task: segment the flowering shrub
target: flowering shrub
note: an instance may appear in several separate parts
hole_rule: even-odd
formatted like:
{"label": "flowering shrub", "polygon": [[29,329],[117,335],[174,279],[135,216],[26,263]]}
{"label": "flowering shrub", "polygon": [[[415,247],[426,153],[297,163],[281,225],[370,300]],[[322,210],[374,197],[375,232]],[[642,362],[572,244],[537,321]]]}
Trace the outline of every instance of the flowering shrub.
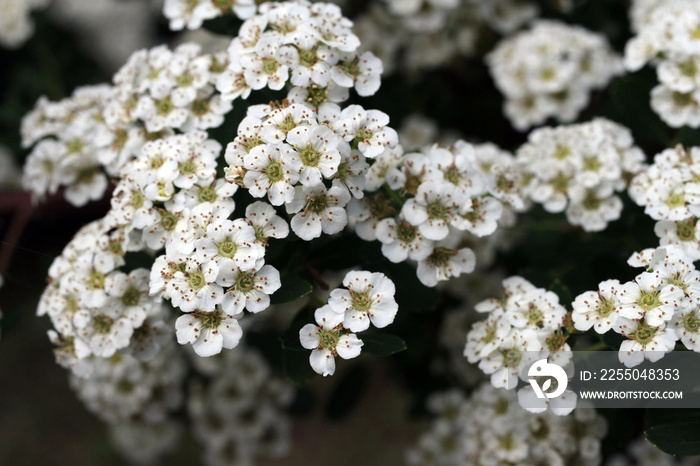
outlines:
{"label": "flowering shrub", "polygon": [[[164,0],[161,19],[179,40],[136,49],[104,84],[94,76],[50,97],[35,95],[14,123],[14,148],[27,154],[20,175],[9,152],[0,145],[0,187],[20,187],[30,194],[0,253],[0,284],[8,294],[10,254],[33,210],[58,205],[86,214],[68,222],[71,237],[48,266],[48,283],[33,304],[44,319],[57,364],[69,371],[70,386],[87,409],[108,426],[113,445],[131,462],[153,463],[178,450],[181,437],[198,441],[205,464],[249,464],[290,454],[294,418],[312,407],[310,388],[340,379],[325,408],[329,417],[344,417],[362,395],[370,365],[415,400],[414,415],[431,415],[435,421],[401,456],[410,464],[626,464],[627,456],[643,457],[642,431],[659,450],[684,457],[700,453],[700,443],[676,433],[699,434],[693,412],[647,417],[645,428],[615,429],[640,413],[599,413],[567,391],[558,399],[539,402],[530,387],[514,390],[532,362],[544,360],[571,370],[572,350],[612,349],[627,368],[679,351],[700,352],[700,274],[693,263],[700,258],[700,139],[693,130],[700,21],[696,1],[632,1],[629,25],[619,17],[627,4],[559,1],[389,0],[362,2]],[[0,46],[35,47],[27,12],[48,2],[11,1],[0,8],[20,31],[0,19]]]}

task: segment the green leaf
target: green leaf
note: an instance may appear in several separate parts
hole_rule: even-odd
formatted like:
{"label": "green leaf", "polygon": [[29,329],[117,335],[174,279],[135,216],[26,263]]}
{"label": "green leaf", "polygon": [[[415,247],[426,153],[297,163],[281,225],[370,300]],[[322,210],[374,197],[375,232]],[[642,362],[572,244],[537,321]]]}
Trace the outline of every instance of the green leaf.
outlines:
{"label": "green leaf", "polygon": [[360,338],[363,341],[362,352],[374,355],[375,356],[387,356],[406,350],[407,348],[405,341],[396,335],[383,333],[374,333],[372,334],[361,335]]}
{"label": "green leaf", "polygon": [[229,36],[233,37],[238,35],[238,32],[242,22],[232,15],[228,14],[204,21],[202,27],[206,30],[215,34]]}
{"label": "green leaf", "polygon": [[282,362],[286,376],[293,382],[298,385],[303,385],[316,376],[316,374],[311,367],[309,362],[310,350],[304,350],[282,349]]}
{"label": "green leaf", "polygon": [[565,284],[559,279],[555,279],[550,285],[548,289],[558,295],[560,300],[560,304],[564,306],[569,306],[573,302],[573,298],[569,287]]}
{"label": "green leaf", "polygon": [[671,424],[664,424],[652,427],[645,430],[645,436],[647,440],[661,450],[669,454],[677,456],[689,456],[700,455],[700,420],[690,420],[692,421],[679,422]]}
{"label": "green leaf", "polygon": [[299,334],[300,329],[305,325],[309,323],[313,323],[315,324],[313,316],[309,314],[306,310],[302,310],[297,314],[287,330],[280,336],[280,342],[283,349],[302,351],[306,352],[310,351],[301,346]]}
{"label": "green leaf", "polygon": [[293,301],[309,294],[313,291],[313,286],[307,281],[297,276],[292,276],[282,278],[281,288],[276,291],[271,297],[271,304],[279,304]]}

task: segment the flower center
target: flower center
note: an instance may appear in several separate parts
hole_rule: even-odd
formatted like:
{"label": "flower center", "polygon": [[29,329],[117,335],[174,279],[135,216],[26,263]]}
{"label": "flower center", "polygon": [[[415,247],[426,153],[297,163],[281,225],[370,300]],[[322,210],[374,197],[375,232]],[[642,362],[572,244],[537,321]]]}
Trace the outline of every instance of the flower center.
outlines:
{"label": "flower center", "polygon": [[461,174],[459,170],[454,166],[449,167],[444,173],[445,179],[451,183],[455,185],[459,185],[461,178]]}
{"label": "flower center", "polygon": [[531,306],[526,313],[525,316],[528,324],[539,327],[543,326],[544,320],[544,313],[536,307]]}
{"label": "flower center", "polygon": [[93,317],[93,328],[96,333],[101,334],[108,334],[110,331],[114,322],[112,318],[104,315],[98,314]]}
{"label": "flower center", "polygon": [[589,157],[584,157],[583,162],[583,169],[587,171],[598,171],[602,166],[602,164],[596,156],[591,156]]}
{"label": "flower center", "polygon": [[309,68],[315,65],[319,60],[316,53],[315,49],[299,49],[299,63],[301,66]]}
{"label": "flower center", "polygon": [[79,138],[75,138],[67,142],[66,147],[69,154],[76,154],[82,152],[85,146],[82,140],[78,139]]}
{"label": "flower center", "polygon": [[210,203],[214,203],[218,197],[215,188],[211,186],[202,187],[197,190],[198,200],[202,203],[206,202]]}
{"label": "flower center", "polygon": [[374,301],[371,299],[369,291],[357,292],[350,291],[352,304],[353,309],[360,312],[368,312],[371,307]]}
{"label": "flower center", "polygon": [[331,351],[335,351],[340,337],[340,331],[335,329],[327,330],[321,327],[319,329],[319,349],[326,349]]}
{"label": "flower center", "polygon": [[179,168],[180,173],[184,175],[189,175],[193,174],[196,170],[197,166],[194,160],[193,159],[189,159],[184,162],[180,163],[178,168]]}
{"label": "flower center", "polygon": [[569,183],[569,179],[564,173],[559,173],[551,180],[551,184],[555,192],[562,193],[566,193],[568,189]]}
{"label": "flower center", "polygon": [[160,210],[161,217],[160,224],[165,231],[173,231],[178,221],[178,218],[174,214],[169,211],[165,210]]}
{"label": "flower center", "polygon": [[521,362],[522,356],[520,351],[516,349],[502,349],[501,352],[503,356],[503,362],[505,367],[513,368],[517,368]]}
{"label": "flower center", "polygon": [[206,284],[206,280],[202,271],[197,269],[196,271],[186,274],[187,283],[189,284],[193,291],[197,291],[203,288]]}
{"label": "flower center", "polygon": [[671,208],[676,208],[683,207],[685,204],[684,194],[682,193],[674,193],[667,199],[666,204]]}
{"label": "flower center", "polygon": [[604,318],[609,316],[613,312],[615,308],[614,303],[612,300],[601,298],[601,302],[596,309],[596,311],[599,316]]}
{"label": "flower center", "polygon": [[327,196],[322,194],[307,200],[306,209],[312,213],[319,214],[325,211],[329,206],[329,200]]}
{"label": "flower center", "polygon": [[417,228],[406,221],[402,220],[400,224],[398,224],[397,229],[397,238],[402,242],[406,243],[410,243],[414,241],[417,235]]}
{"label": "flower center", "polygon": [[450,249],[444,248],[437,248],[426,259],[428,263],[434,267],[439,268],[444,268],[448,266],[450,258],[457,254],[458,251]]}
{"label": "flower center", "polygon": [[602,200],[596,196],[596,194],[592,191],[588,191],[585,196],[582,202],[583,207],[587,210],[597,210],[600,206],[602,204]]}
{"label": "flower center", "polygon": [[235,289],[244,293],[250,292],[255,286],[255,277],[253,273],[245,272],[240,273],[235,282]]}
{"label": "flower center", "polygon": [[267,75],[272,75],[276,73],[278,69],[278,62],[273,58],[271,58],[267,57],[269,58],[264,58],[262,61],[262,71]]}
{"label": "flower center", "polygon": [[130,205],[136,210],[140,209],[144,204],[145,200],[143,194],[139,191],[134,191],[131,196]]}
{"label": "flower center", "polygon": [[644,290],[636,303],[645,311],[649,311],[656,308],[660,305],[659,295],[659,291],[653,291],[649,292]]}
{"label": "flower center", "polygon": [[432,201],[427,205],[426,210],[429,217],[433,219],[437,219],[442,220],[446,219],[449,211],[448,207],[444,205],[439,201]]}
{"label": "flower center", "polygon": [[175,107],[173,103],[169,97],[165,97],[165,98],[155,101],[156,113],[160,116],[167,116],[173,111]]}
{"label": "flower center", "polygon": [[694,313],[690,313],[683,316],[683,325],[686,330],[691,333],[697,334],[700,328],[700,320]]}
{"label": "flower center", "polygon": [[86,283],[89,288],[93,290],[100,289],[104,289],[105,278],[104,274],[96,270],[92,270],[88,275],[86,279]]}
{"label": "flower center", "polygon": [[192,102],[191,106],[191,110],[195,115],[200,117],[207,114],[210,109],[210,105],[211,101],[207,98],[200,99],[196,99]]}
{"label": "flower center", "polygon": [[268,166],[264,170],[264,171],[271,183],[279,182],[284,180],[284,170],[281,163],[278,161],[271,161]]}
{"label": "flower center", "polygon": [[565,146],[558,145],[553,155],[555,159],[561,160],[565,159],[571,154],[571,150],[569,147]]}
{"label": "flower center", "polygon": [[229,258],[234,257],[237,251],[238,247],[236,243],[229,238],[227,238],[218,244],[218,254],[223,257]]}
{"label": "flower center", "polygon": [[672,99],[675,105],[682,107],[687,106],[693,103],[693,97],[691,93],[672,92]]}
{"label": "flower center", "polygon": [[328,92],[326,88],[313,84],[308,89],[308,96],[306,101],[314,107],[317,107],[328,100]]}
{"label": "flower center", "polygon": [[682,221],[676,222],[676,231],[678,238],[682,241],[690,241],[695,239],[695,225],[692,218]]}
{"label": "flower center", "polygon": [[129,286],[126,290],[122,296],[121,301],[125,307],[129,307],[137,305],[139,303],[141,296],[141,291],[134,286]]}
{"label": "flower center", "polygon": [[310,145],[299,152],[300,157],[304,165],[310,167],[316,167],[320,160],[322,154],[316,150]]}
{"label": "flower center", "polygon": [[631,333],[631,338],[639,343],[643,346],[645,346],[652,341],[655,336],[657,329],[651,326],[645,322],[641,321],[637,329]]}

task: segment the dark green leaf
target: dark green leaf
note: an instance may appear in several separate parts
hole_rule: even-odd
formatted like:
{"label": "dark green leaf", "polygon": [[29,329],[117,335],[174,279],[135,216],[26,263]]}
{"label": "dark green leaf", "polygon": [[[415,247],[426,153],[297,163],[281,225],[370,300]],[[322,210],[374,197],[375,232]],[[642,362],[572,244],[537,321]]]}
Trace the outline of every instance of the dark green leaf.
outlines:
{"label": "dark green leaf", "polygon": [[360,401],[363,391],[366,387],[368,372],[365,366],[357,365],[348,370],[337,383],[326,407],[325,414],[330,419],[339,420],[346,416],[357,404]]}
{"label": "dark green leaf", "polygon": [[645,415],[645,425],[647,428],[656,427],[661,425],[679,423],[679,422],[700,421],[700,409],[674,408],[668,408],[664,409],[647,409]]}
{"label": "dark green leaf", "polygon": [[561,280],[556,279],[549,285],[548,289],[557,294],[560,300],[560,304],[564,306],[569,306],[573,302],[573,298],[569,287],[564,284]]}
{"label": "dark green leaf", "polygon": [[241,23],[237,18],[230,14],[203,21],[202,27],[212,33],[227,36],[237,36]]}
{"label": "dark green leaf", "polygon": [[286,376],[294,383],[300,385],[304,384],[314,377],[317,375],[310,366],[309,357],[311,352],[308,350],[299,351],[301,350],[283,349],[282,352],[282,362]]}
{"label": "dark green leaf", "polygon": [[661,450],[669,454],[677,456],[689,456],[700,455],[700,420],[694,420],[660,425],[649,428],[645,430],[645,436],[647,440]]}
{"label": "dark green leaf", "polygon": [[300,329],[305,325],[309,323],[313,323],[313,316],[309,315],[309,313],[303,310],[297,314],[287,330],[282,335],[280,338],[280,342],[283,349],[297,350],[306,352],[310,351],[301,346],[299,334]]}
{"label": "dark green leaf", "polygon": [[289,277],[285,277],[281,279],[281,288],[276,291],[271,297],[271,304],[279,304],[293,301],[307,295],[312,292],[313,286],[307,281],[299,277],[293,276]]}
{"label": "dark green leaf", "polygon": [[360,339],[363,341],[362,352],[363,352],[377,356],[388,356],[403,351],[407,349],[405,341],[401,338],[393,334],[377,333],[360,335]]}

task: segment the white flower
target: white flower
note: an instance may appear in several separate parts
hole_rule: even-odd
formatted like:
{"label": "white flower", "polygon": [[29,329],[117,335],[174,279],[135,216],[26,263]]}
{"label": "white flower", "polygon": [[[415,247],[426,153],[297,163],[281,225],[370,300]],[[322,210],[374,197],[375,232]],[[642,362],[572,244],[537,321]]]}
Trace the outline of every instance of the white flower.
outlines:
{"label": "white flower", "polygon": [[382,328],[392,323],[398,310],[398,306],[394,298],[395,286],[393,282],[382,273],[373,273],[365,271],[350,271],[343,280],[343,285],[349,289],[336,289],[331,291],[328,303],[333,310],[344,315],[343,326],[354,332],[359,332],[368,329],[371,322],[376,328]]}
{"label": "white flower", "polygon": [[463,273],[469,273],[473,271],[476,264],[476,258],[474,252],[468,248],[463,248],[458,250],[442,247],[436,247],[426,259],[418,262],[417,275],[422,284],[426,286],[432,287],[436,286],[439,281],[447,280],[452,277],[457,277]]}
{"label": "white flower", "polygon": [[378,222],[376,228],[376,237],[382,244],[382,254],[391,261],[396,263],[404,261],[408,258],[418,261],[425,260],[433,251],[433,241],[425,239],[417,227],[412,225],[400,216],[396,218],[387,218]]}
{"label": "white flower", "polygon": [[599,291],[588,291],[576,297],[572,305],[573,310],[572,314],[572,318],[575,328],[580,331],[588,331],[592,326],[597,333],[602,334],[610,330],[615,324],[619,313],[617,310],[617,294],[621,287],[618,280],[607,280],[599,283]]}
{"label": "white flower", "polygon": [[218,283],[224,286],[229,287],[223,297],[221,307],[227,314],[234,315],[242,312],[244,308],[251,312],[257,313],[270,307],[270,296],[281,287],[280,274],[272,265],[264,265],[258,270],[254,269],[245,271],[235,269],[228,271],[219,278]]}
{"label": "white flower", "polygon": [[244,158],[244,166],[246,170],[243,180],[245,186],[254,197],[258,198],[262,197],[267,193],[271,204],[278,205],[291,202],[294,196],[294,186],[299,179],[299,174],[302,169],[302,163],[298,153],[293,148],[286,144],[264,144],[252,148]]}
{"label": "white flower", "polygon": [[647,324],[654,327],[663,326],[673,317],[674,312],[681,309],[682,302],[684,295],[683,290],[676,286],[664,283],[661,274],[657,273],[643,272],[632,281],[622,285],[618,294],[619,310],[619,315],[628,319],[644,319]]}
{"label": "white flower", "polygon": [[330,306],[326,305],[316,310],[314,315],[318,325],[308,324],[301,328],[299,334],[301,343],[304,348],[313,350],[310,356],[310,364],[314,371],[324,376],[333,375],[335,368],[335,355],[347,360],[359,356],[363,342],[353,333],[344,333],[342,324],[343,315],[332,310]]}
{"label": "white flower", "polygon": [[625,317],[618,317],[615,327],[615,331],[628,338],[628,340],[623,341],[619,350],[619,360],[628,367],[633,367],[640,364],[645,359],[655,362],[674,349],[677,338],[676,333],[670,328],[653,326],[646,322],[642,319],[636,320],[629,319]]}
{"label": "white flower", "polygon": [[342,111],[339,118],[333,125],[333,129],[340,134],[345,140],[349,142],[353,140],[357,142],[357,148],[362,152],[365,157],[373,158],[383,152],[387,147],[391,148],[398,144],[398,135],[395,130],[387,126],[389,123],[389,116],[382,112],[377,110],[366,110],[358,105],[350,105]]}
{"label": "white flower", "polygon": [[206,227],[206,233],[195,242],[195,256],[204,263],[210,260],[216,262],[219,270],[219,278],[233,270],[238,269],[245,271],[259,268],[263,259],[265,251],[261,245],[256,243],[256,236],[255,229],[244,219],[237,219],[233,221],[226,219],[217,219]]}
{"label": "white flower", "polygon": [[[174,306],[178,307],[184,312],[191,312],[198,310],[205,312],[212,312],[221,301],[223,293],[222,287],[214,282],[220,270],[214,260],[202,264],[193,257],[184,257],[177,266],[171,278],[167,281],[164,296],[170,298]],[[151,294],[155,293],[152,287]]]}
{"label": "white flower", "polygon": [[257,201],[250,204],[246,207],[245,216],[249,223],[255,229],[255,242],[267,247],[267,239],[271,237],[281,239],[286,238],[289,233],[289,225],[281,217],[277,215],[275,209],[267,203],[261,201]]}
{"label": "white flower", "polygon": [[700,309],[696,307],[685,311],[674,314],[672,319],[669,324],[670,328],[674,329],[676,336],[685,346],[689,350],[697,352],[700,352]]}
{"label": "white flower", "polygon": [[195,352],[202,357],[208,357],[220,353],[223,348],[231,349],[237,346],[242,336],[242,330],[237,320],[218,310],[210,312],[198,311],[179,316],[175,323],[177,340],[181,345],[192,344]]}
{"label": "white flower", "polygon": [[310,185],[322,182],[323,177],[330,178],[337,173],[341,160],[341,155],[339,151],[339,146],[342,142],[334,132],[324,125],[314,126],[303,125],[291,130],[287,136],[287,142],[294,146],[301,162],[300,180],[303,185]]}
{"label": "white flower", "polygon": [[261,37],[254,46],[254,54],[240,56],[240,63],[244,70],[244,76],[247,83],[252,89],[257,90],[264,88],[266,86],[273,90],[279,90],[283,88],[288,78],[289,72],[289,68],[280,61],[278,50],[280,43],[280,37],[275,34],[269,34]]}
{"label": "white flower", "polygon": [[291,203],[286,205],[287,213],[296,213],[291,222],[291,227],[295,234],[306,241],[319,237],[322,233],[333,234],[340,232],[347,224],[347,216],[344,207],[350,200],[350,195],[345,188],[331,187],[328,191],[324,185],[320,184],[297,186],[294,199]]}
{"label": "white flower", "polygon": [[495,309],[489,314],[488,318],[484,321],[475,322],[467,335],[467,342],[463,354],[471,364],[479,361],[490,354],[499,347],[510,333],[512,327],[505,316],[505,312],[501,309]]}
{"label": "white flower", "polygon": [[471,200],[467,198],[453,185],[449,183],[426,182],[420,185],[415,197],[408,200],[404,205],[401,212],[402,216],[411,224],[418,227],[420,232],[425,238],[438,241],[446,238],[449,232],[448,226],[453,226],[458,229],[465,230],[469,222],[461,216],[471,210]]}

